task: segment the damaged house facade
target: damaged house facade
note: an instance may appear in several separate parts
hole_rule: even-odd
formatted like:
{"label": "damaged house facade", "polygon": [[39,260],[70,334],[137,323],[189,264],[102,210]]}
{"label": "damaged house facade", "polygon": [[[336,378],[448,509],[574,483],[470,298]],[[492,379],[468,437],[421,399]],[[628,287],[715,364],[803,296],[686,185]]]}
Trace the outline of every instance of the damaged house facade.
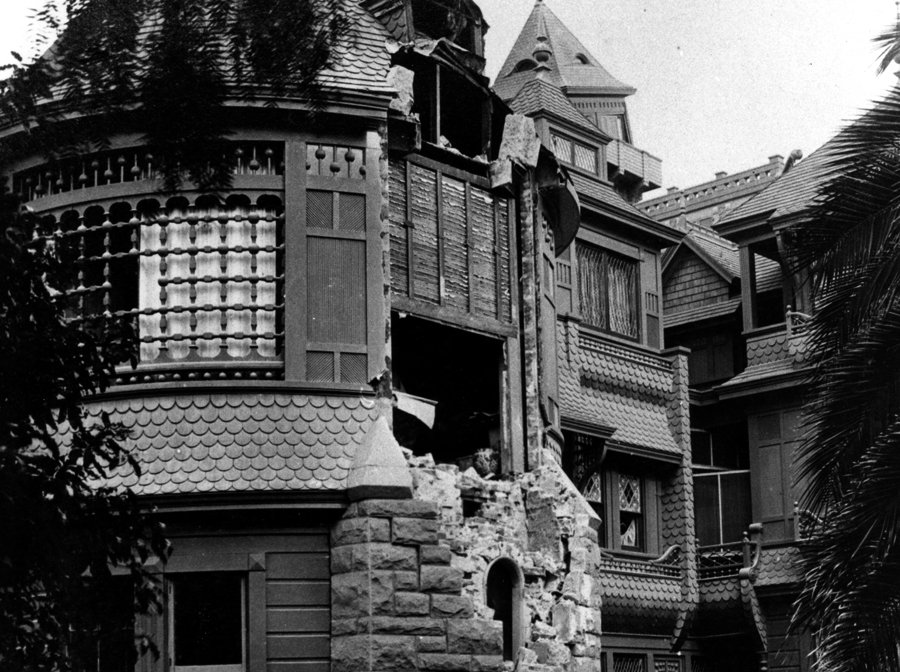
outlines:
{"label": "damaged house facade", "polygon": [[[78,284],[70,290],[72,315],[107,313],[132,321],[139,337],[139,365],[121,370],[114,386],[89,406],[133,428],[132,446],[144,473],[119,472],[113,480],[160,508],[175,546],[169,562],[156,564],[167,597],[163,613],[134,618],[127,589],[115,618],[153,636],[163,655],[139,659],[138,670],[209,672],[478,672],[490,670],[649,672],[779,669],[770,656],[757,582],[763,549],[754,520],[787,536],[792,518],[783,506],[776,521],[765,491],[749,513],[710,532],[710,477],[719,455],[697,462],[701,434],[741,423],[707,412],[687,347],[690,319],[666,325],[674,258],[703,245],[636,204],[642,192],[662,185],[660,161],[634,145],[626,101],[635,90],[614,78],[542,1],[538,0],[492,89],[483,73],[486,23],[473,0],[363,0],[350,5],[353,26],[334,67],[322,75],[330,99],[314,132],[290,123],[290,99],[264,109],[234,98],[233,191],[219,198],[186,188],[175,197],[161,196],[153,161],[134,134],[112,137],[108,149],[57,164],[36,155],[8,168],[14,190],[80,252]],[[722,262],[728,292],[763,270],[775,244],[721,224],[740,246],[740,267]],[[127,641],[111,637],[98,643],[98,670],[132,670]],[[737,295],[744,299],[744,323],[765,314],[761,278],[723,299],[735,314]],[[772,411],[761,409],[750,423],[762,442]],[[725,439],[726,450],[746,455],[746,441]],[[774,327],[754,339],[791,341]],[[745,457],[721,465],[748,470]]]}

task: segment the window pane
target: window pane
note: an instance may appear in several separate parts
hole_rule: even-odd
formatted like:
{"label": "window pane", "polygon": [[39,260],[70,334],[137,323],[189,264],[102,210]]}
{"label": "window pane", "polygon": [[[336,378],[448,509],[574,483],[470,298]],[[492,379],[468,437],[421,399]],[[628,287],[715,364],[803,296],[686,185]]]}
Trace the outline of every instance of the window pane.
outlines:
{"label": "window pane", "polygon": [[607,314],[607,299],[604,269],[604,255],[600,249],[589,245],[578,245],[579,280],[579,294],[582,317],[586,323],[605,329],[608,329]]}
{"label": "window pane", "polygon": [[552,150],[559,160],[569,163],[572,163],[572,145],[571,141],[556,135],[551,135],[551,140]]}
{"label": "window pane", "polygon": [[638,477],[625,474],[619,474],[619,506],[620,510],[634,513],[641,513],[642,509],[641,504],[641,497],[640,478]]}
{"label": "window pane", "polygon": [[590,147],[585,146],[578,144],[574,144],[574,162],[577,167],[587,170],[593,173],[597,173],[597,161],[596,150]]}
{"label": "window pane", "polygon": [[704,546],[722,544],[720,533],[718,476],[714,474],[709,475],[695,475],[694,486],[694,495],[696,522],[696,532],[700,545]]}
{"label": "window pane", "polygon": [[583,495],[587,501],[598,504],[602,502],[602,478],[600,472],[594,472],[589,478],[584,488]]}
{"label": "window pane", "polygon": [[242,584],[240,575],[217,573],[180,575],[174,582],[174,649],[176,665],[225,665],[242,663],[243,636],[242,619]]}
{"label": "window pane", "polygon": [[633,261],[614,255],[608,254],[609,261],[608,266],[609,300],[610,311],[609,322],[609,329],[614,332],[634,338],[638,337],[638,314],[636,302],[637,290],[637,264]]}
{"label": "window pane", "polygon": [[721,486],[723,507],[722,514],[723,542],[740,541],[751,520],[750,487],[749,472],[743,473],[726,474],[721,476]]}

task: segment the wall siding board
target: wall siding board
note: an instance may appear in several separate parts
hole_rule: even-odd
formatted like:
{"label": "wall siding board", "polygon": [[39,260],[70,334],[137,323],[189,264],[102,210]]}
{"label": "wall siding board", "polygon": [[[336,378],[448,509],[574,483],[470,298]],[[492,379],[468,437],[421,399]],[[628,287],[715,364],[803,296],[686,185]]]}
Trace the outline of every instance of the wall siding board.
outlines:
{"label": "wall siding board", "polygon": [[469,256],[465,183],[443,174],[442,178],[443,218],[442,227],[443,249],[443,270],[444,282],[442,304],[461,312],[467,312],[469,308]]}
{"label": "wall siding board", "polygon": [[296,634],[268,634],[267,639],[268,660],[285,660],[324,659],[330,657],[330,636],[328,632],[314,634],[310,633]]}
{"label": "wall siding board", "polygon": [[267,613],[267,632],[272,633],[299,633],[327,631],[330,627],[330,608],[269,608]]}
{"label": "wall siding board", "polygon": [[266,589],[268,606],[293,606],[302,604],[311,605],[330,605],[330,582],[326,580],[294,581],[282,581],[267,579]]}
{"label": "wall siding board", "polygon": [[267,557],[267,578],[272,579],[290,579],[295,580],[318,579],[326,579],[330,578],[329,559],[329,553],[270,553]]}
{"label": "wall siding board", "polygon": [[288,661],[280,661],[269,661],[265,672],[328,672],[330,668],[330,663],[326,660]]}
{"label": "wall siding board", "polygon": [[439,247],[438,242],[436,172],[413,164],[409,165],[409,179],[411,190],[413,233],[415,298],[426,300],[435,303],[440,303],[440,293]]}
{"label": "wall siding board", "polygon": [[409,289],[409,230],[405,216],[407,209],[406,166],[405,162],[391,162],[389,178],[390,202],[390,233],[391,255],[391,285],[392,291],[401,295],[408,295]]}
{"label": "wall siding board", "polygon": [[480,188],[471,187],[470,195],[473,240],[472,245],[474,276],[472,280],[473,306],[472,313],[496,318],[497,312],[497,296],[495,290],[497,279],[497,267],[494,256],[495,246],[495,239],[493,209],[493,199],[487,191]]}

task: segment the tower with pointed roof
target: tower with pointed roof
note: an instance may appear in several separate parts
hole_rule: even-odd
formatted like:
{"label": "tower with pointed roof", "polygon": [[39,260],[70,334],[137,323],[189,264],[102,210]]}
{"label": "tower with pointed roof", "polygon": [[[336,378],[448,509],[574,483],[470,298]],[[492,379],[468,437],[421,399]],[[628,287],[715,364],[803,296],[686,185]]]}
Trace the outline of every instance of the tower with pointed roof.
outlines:
{"label": "tower with pointed roof", "polygon": [[542,82],[543,97],[555,100],[541,111],[563,112],[567,118],[600,133],[600,141],[605,160],[598,174],[601,179],[611,181],[622,196],[633,203],[644,191],[661,186],[661,164],[659,159],[634,146],[632,130],[629,122],[626,101],[637,90],[614,77],[542,0],[537,1],[498,75],[494,87],[499,96],[517,112],[534,116],[539,111],[534,104],[536,82]]}

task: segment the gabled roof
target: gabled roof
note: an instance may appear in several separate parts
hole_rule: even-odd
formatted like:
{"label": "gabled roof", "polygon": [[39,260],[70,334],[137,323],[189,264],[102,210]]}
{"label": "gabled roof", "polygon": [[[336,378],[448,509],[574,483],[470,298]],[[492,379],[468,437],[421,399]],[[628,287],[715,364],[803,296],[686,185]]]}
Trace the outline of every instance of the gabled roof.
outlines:
{"label": "gabled roof", "polygon": [[525,84],[513,100],[508,104],[516,113],[531,116],[543,113],[549,113],[571,124],[580,130],[593,136],[604,135],[600,130],[572,105],[559,88],[550,83],[541,75]]}
{"label": "gabled roof", "polygon": [[565,89],[589,89],[596,93],[626,96],[633,94],[635,89],[613,77],[546,5],[542,0],[537,0],[532,11],[499,73],[495,86],[497,92],[505,101],[514,98],[525,83],[535,78],[539,70],[529,70],[513,73],[519,63],[534,61],[534,51],[539,38],[544,38],[551,54],[546,64],[549,69],[547,73],[551,82]]}
{"label": "gabled roof", "polygon": [[797,213],[811,205],[817,194],[819,189],[834,173],[832,162],[835,157],[837,136],[825,144],[770,184],[758,194],[728,214],[715,227],[727,229],[740,220],[757,219],[774,219]]}

